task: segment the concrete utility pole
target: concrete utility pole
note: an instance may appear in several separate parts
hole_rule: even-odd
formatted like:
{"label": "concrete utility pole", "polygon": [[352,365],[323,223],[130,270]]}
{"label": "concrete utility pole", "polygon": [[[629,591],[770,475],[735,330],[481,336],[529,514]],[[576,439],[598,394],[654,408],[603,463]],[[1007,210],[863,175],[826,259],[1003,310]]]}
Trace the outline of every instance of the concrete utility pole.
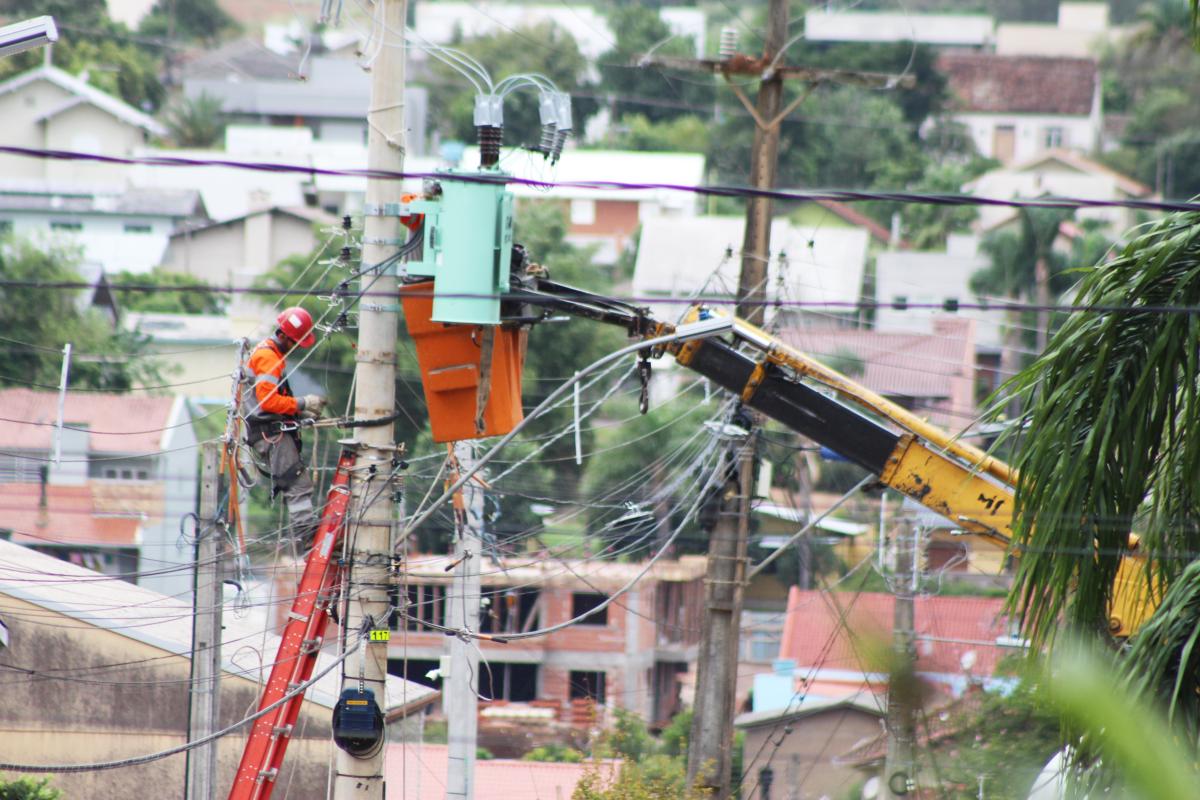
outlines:
{"label": "concrete utility pole", "polygon": [[740,622],[745,577],[750,501],[753,490],[753,470],[747,467],[747,461],[753,461],[754,433],[742,442],[736,457],[739,463],[736,480],[727,480],[722,490],[718,521],[710,536],[706,574],[706,615],[697,652],[697,682],[688,751],[688,785],[710,788],[715,798],[728,798],[731,790],[732,746]]}
{"label": "concrete utility pole", "polygon": [[[223,596],[222,561],[225,554],[225,537],[218,526],[220,445],[216,441],[202,444],[202,466],[199,517],[196,527],[196,555],[193,618],[191,687],[188,742],[195,741],[216,732],[219,716],[219,682],[221,675],[221,641]],[[217,762],[216,742],[187,751],[187,800],[214,800]]]}
{"label": "concrete utility pole", "polygon": [[[355,636],[369,615],[373,627],[386,627],[390,608],[390,571],[393,543],[393,493],[384,484],[391,474],[396,453],[392,425],[357,428],[358,468],[352,484],[354,503],[351,518],[358,521],[347,533],[354,545],[350,555],[352,584],[346,628]],[[395,413],[396,345],[399,309],[395,266],[388,266],[381,275],[366,274],[360,284],[371,291],[360,303],[356,372],[355,419],[375,419]],[[405,53],[403,37],[408,0],[376,0],[381,12],[375,23],[383,44],[372,66],[371,104],[368,110],[368,170],[402,173],[404,165],[405,117],[404,113]],[[383,262],[398,251],[403,230],[397,215],[384,207],[399,202],[402,191],[400,180],[371,176],[368,181],[364,207],[363,268]],[[363,760],[338,750],[334,796],[337,800],[384,800],[386,746]],[[373,693],[380,708],[386,711],[387,643],[365,643],[364,686]],[[358,676],[348,673],[342,689],[357,686]]]}
{"label": "concrete utility pole", "polygon": [[915,630],[914,597],[920,583],[918,570],[920,527],[903,524],[895,536],[896,566],[894,574],[895,591],[892,676],[889,686],[887,716],[888,745],[884,773],[882,798],[903,798],[915,789],[915,762],[917,691],[915,676]]}
{"label": "concrete utility pole", "polygon": [[[707,579],[708,595],[706,616],[699,649],[695,711],[689,741],[688,784],[712,789],[717,800],[729,797],[736,672],[745,568],[745,557],[753,488],[753,435],[738,453],[740,482],[725,486],[719,524],[710,541]],[[719,60],[646,56],[638,59],[637,64],[721,74],[756,123],[751,159],[750,185],[765,190],[775,187],[780,124],[820,83],[844,83],[875,87],[913,85],[912,78],[865,72],[794,67],[783,64],[783,50],[788,38],[788,0],[770,0],[763,53],[758,59],[738,53],[724,53]],[[738,295],[738,315],[760,326],[764,320],[770,246],[772,200],[756,197],[748,200]],[[761,78],[757,100],[753,105],[732,77],[757,76]],[[786,107],[782,106],[784,82],[791,78],[807,84],[805,90]]]}
{"label": "concrete utility pole", "polygon": [[[479,649],[473,641],[453,637],[448,640],[450,675],[444,687],[445,709],[448,725],[448,756],[446,790],[446,800],[473,800],[478,725]],[[454,549],[455,577],[446,597],[446,627],[478,633],[480,616],[481,535],[483,530],[485,497],[482,485],[474,479],[464,486],[455,502],[456,539]],[[454,443],[454,455],[459,469],[453,481],[475,464],[475,444],[469,440]]]}

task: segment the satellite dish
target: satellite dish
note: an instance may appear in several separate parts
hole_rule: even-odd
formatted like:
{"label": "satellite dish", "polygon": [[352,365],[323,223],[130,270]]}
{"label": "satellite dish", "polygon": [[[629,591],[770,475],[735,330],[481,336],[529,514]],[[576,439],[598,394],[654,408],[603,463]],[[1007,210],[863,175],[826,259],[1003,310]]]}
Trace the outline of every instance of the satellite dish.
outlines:
{"label": "satellite dish", "polygon": [[864,783],[861,793],[862,800],[875,800],[879,797],[880,778],[877,776],[873,776]]}
{"label": "satellite dish", "polygon": [[977,662],[977,653],[973,650],[968,650],[961,655],[960,662],[963,671],[970,672]]}

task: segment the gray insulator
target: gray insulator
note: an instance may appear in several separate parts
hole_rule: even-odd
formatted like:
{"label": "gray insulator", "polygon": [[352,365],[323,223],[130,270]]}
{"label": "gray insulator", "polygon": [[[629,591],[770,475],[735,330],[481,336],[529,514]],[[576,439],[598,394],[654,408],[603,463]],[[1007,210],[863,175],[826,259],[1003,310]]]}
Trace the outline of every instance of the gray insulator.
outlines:
{"label": "gray insulator", "polygon": [[542,124],[541,136],[537,150],[547,156],[551,156],[556,138],[556,131],[557,127],[555,123]]}

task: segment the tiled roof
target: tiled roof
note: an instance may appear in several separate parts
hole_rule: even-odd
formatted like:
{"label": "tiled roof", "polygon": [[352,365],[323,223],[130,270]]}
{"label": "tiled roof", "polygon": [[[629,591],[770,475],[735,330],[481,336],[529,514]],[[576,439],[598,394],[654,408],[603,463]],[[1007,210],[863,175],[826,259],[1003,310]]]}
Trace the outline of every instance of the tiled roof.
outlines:
{"label": "tiled roof", "polygon": [[[67,391],[63,423],[87,427],[89,431],[89,452],[98,453],[129,454],[154,453],[161,449],[164,433],[163,428],[169,424],[175,400],[171,397],[154,397]],[[57,393],[14,388],[0,390],[0,431],[0,448],[8,450],[34,450],[47,451],[52,446],[57,414]]]}
{"label": "tiled roof", "polygon": [[1087,116],[1092,111],[1098,78],[1097,63],[1090,59],[1053,57],[1003,56],[985,53],[942,53],[937,62],[938,69],[946,75],[953,106],[962,111],[986,113],[1027,113]]}
{"label": "tiled roof", "polygon": [[47,485],[47,507],[44,513],[39,507],[41,488],[39,484],[9,483],[0,485],[0,529],[13,530],[12,541],[34,545],[55,544],[110,546],[136,546],[139,541],[143,514],[162,514],[162,490],[156,486],[140,491],[133,487],[123,487],[141,496],[125,501],[106,500],[94,485],[73,486]]}
{"label": "tiled roof", "polygon": [[[578,782],[589,769],[598,769],[607,776],[612,770],[613,762],[570,764],[501,759],[476,760],[474,797],[478,800],[553,800],[571,797]],[[442,800],[446,795],[448,745],[390,744],[386,756],[387,791],[386,800]]]}
{"label": "tiled roof", "polygon": [[[881,593],[838,594],[839,603],[833,604],[819,591],[792,587],[789,592],[788,607],[779,657],[795,661],[797,668],[818,667],[825,669],[873,672],[878,666],[863,663],[861,650],[863,637],[875,637],[890,641],[893,629],[894,595]],[[924,596],[916,598],[914,610],[917,644],[917,671],[942,675],[963,675],[963,657],[969,652],[974,653],[971,674],[982,677],[992,676],[1001,657],[1011,651],[996,642],[1008,633],[1002,611],[1004,602],[1001,598]],[[846,613],[845,625],[839,618],[839,608]]]}
{"label": "tiled roof", "polygon": [[970,320],[938,320],[939,330],[933,334],[919,333],[895,333],[849,329],[794,329],[782,331],[781,337],[786,343],[823,362],[834,356],[852,355],[862,361],[864,374],[850,377],[873,391],[889,397],[948,398],[953,396],[953,380],[971,379],[974,341],[969,334]]}
{"label": "tiled roof", "polygon": [[29,181],[1,181],[0,186],[0,210],[21,211],[47,211],[66,214],[74,213],[104,215],[170,217],[207,217],[200,193],[194,189],[172,189],[125,187],[97,187]]}

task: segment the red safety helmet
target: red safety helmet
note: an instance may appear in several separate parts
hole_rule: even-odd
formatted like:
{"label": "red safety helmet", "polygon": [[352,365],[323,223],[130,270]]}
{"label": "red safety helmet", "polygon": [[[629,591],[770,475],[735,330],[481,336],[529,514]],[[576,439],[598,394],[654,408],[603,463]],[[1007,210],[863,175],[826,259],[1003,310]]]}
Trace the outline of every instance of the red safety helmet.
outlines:
{"label": "red safety helmet", "polygon": [[316,342],[313,331],[314,325],[311,315],[302,307],[290,307],[281,312],[277,319],[277,326],[288,338],[298,343],[300,347],[309,348]]}

